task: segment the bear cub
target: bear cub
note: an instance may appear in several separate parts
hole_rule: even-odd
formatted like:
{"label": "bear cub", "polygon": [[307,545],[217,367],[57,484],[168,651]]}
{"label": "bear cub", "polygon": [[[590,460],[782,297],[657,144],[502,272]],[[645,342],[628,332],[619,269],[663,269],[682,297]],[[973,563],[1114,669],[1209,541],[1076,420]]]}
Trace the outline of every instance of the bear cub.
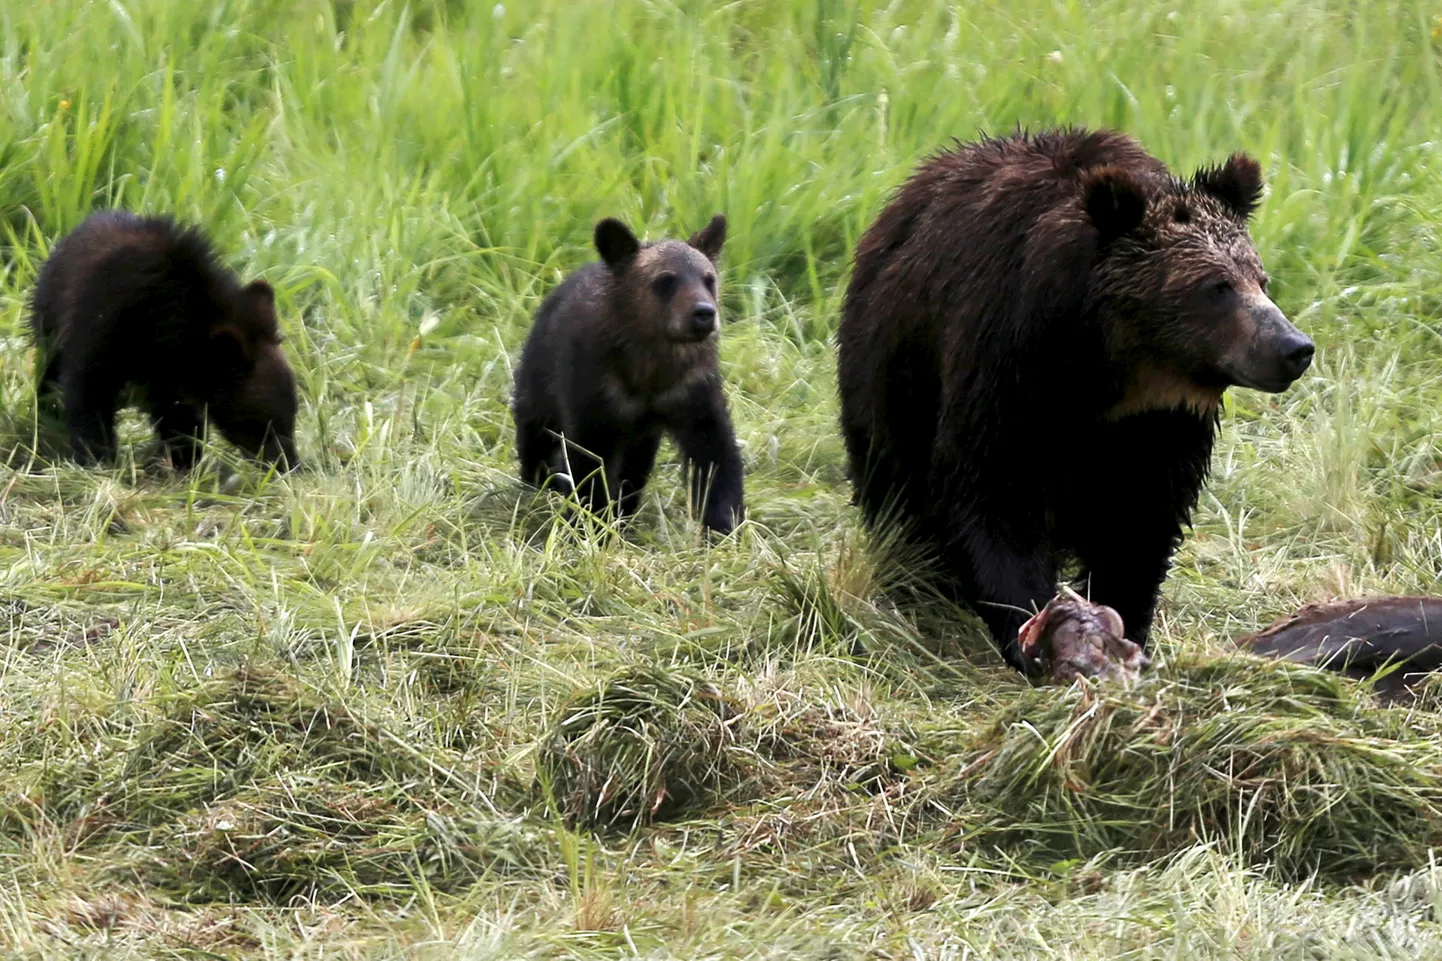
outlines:
{"label": "bear cub", "polygon": [[582,503],[597,514],[613,508],[623,520],[637,509],[663,434],[669,433],[683,454],[694,505],[706,529],[729,534],[743,516],[742,464],[728,413],[718,367],[719,319],[716,262],[726,238],[726,219],[719,214],[685,243],[673,240],[641,244],[625,225],[609,217],[596,225],[593,241],[603,260],[573,272],[540,306],[516,371],[513,407],[522,477],[535,485],[576,491]]}
{"label": "bear cub", "polygon": [[123,210],[95,213],[57,243],[40,272],[32,303],[32,322],[40,357],[38,390],[42,403],[53,404],[57,390],[76,461],[85,465],[113,459],[117,453],[115,421],[119,407],[134,402],[148,413],[174,467],[187,470],[197,459],[207,419],[245,453],[286,470],[299,465],[293,439],[297,405],[295,378],[281,348],[272,288],[262,279],[245,285],[219,262],[203,233],[164,217],[143,217]]}

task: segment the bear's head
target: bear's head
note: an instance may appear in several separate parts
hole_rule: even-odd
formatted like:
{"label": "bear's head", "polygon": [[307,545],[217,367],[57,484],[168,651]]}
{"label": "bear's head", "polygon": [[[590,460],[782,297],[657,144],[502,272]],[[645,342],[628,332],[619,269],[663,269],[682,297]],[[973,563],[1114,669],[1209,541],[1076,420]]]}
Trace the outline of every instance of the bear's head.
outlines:
{"label": "bear's head", "polygon": [[1115,414],[1150,408],[1188,407],[1205,412],[1214,410],[1227,386],[1241,386],[1269,392],[1281,392],[1309,368],[1315,344],[1291,324],[1267,295],[1268,279],[1246,227],[1263,189],[1260,166],[1246,155],[1236,154],[1223,164],[1200,170],[1188,180],[1133,172],[1117,166],[1094,167],[1083,174],[1083,208],[1097,235],[1098,257],[1093,296],[1106,334],[1108,355],[1126,372],[1124,395]]}
{"label": "bear's head", "polygon": [[612,276],[619,308],[633,324],[640,324],[644,328],[636,333],[656,335],[674,344],[695,344],[714,337],[719,329],[716,262],[726,239],[726,218],[719,214],[686,242],[669,240],[642,246],[631,231],[618,220],[606,218],[595,227],[595,245]]}
{"label": "bear's head", "polygon": [[241,289],[227,306],[224,317],[211,328],[210,346],[216,371],[207,415],[229,441],[251,456],[284,470],[297,468],[300,463],[293,440],[298,403],[294,374],[280,345],[281,339],[276,319],[273,289],[263,280],[257,280]]}

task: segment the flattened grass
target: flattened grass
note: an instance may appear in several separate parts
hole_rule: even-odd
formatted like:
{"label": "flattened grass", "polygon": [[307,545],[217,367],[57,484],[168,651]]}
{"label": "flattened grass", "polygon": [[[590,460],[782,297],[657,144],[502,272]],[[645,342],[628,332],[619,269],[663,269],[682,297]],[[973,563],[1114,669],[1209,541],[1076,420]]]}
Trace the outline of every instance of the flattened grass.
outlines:
{"label": "flattened grass", "polygon": [[[1442,953],[1435,865],[1438,699],[1383,710],[1354,682],[1235,657],[1227,640],[1309,600],[1368,592],[1435,592],[1442,567],[1442,421],[1438,33],[1427,3],[871,2],[328,3],[55,0],[0,8],[0,677],[0,950],[24,957],[1415,958]],[[1316,367],[1286,395],[1231,394],[1210,483],[1162,600],[1155,675],[1132,690],[1032,690],[1003,665],[972,619],[908,602],[906,568],[871,550],[848,503],[830,344],[851,248],[915,160],[946,142],[1023,123],[1122,126],[1181,171],[1245,148],[1263,161],[1270,189],[1252,227],[1280,305],[1320,344]],[[155,466],[141,417],[125,417],[123,464],[84,472],[60,460],[54,424],[37,429],[23,304],[48,247],[92,209],[117,203],[203,221],[237,270],[272,281],[302,390],[302,474],[267,478],[212,442],[201,471],[176,477]],[[723,367],[747,469],[748,525],[709,545],[689,518],[675,458],[664,457],[630,532],[567,523],[514,481],[509,366],[540,297],[584,259],[595,219],[619,214],[649,237],[684,234],[725,211]],[[1026,470],[1058,469],[1067,439],[1046,437]]]}
{"label": "flattened grass", "polygon": [[595,689],[580,694],[561,709],[539,759],[543,789],[550,791],[564,815],[591,825],[631,829],[657,818],[670,818],[689,808],[704,808],[720,791],[727,778],[735,779],[736,759],[727,755],[736,738],[733,727],[741,718],[714,685],[673,669],[649,666],[623,671],[602,680]]}
{"label": "flattened grass", "polygon": [[1042,865],[1109,854],[1143,862],[1205,843],[1293,880],[1316,876],[1345,881],[1424,866],[1441,838],[1442,774],[1435,723],[1407,722],[1398,711],[1384,711],[1334,675],[1248,658],[1179,663],[1133,687],[1031,692],[1013,705],[965,756],[952,788],[962,806],[979,805],[985,812],[968,838],[1003,845],[1020,857]]}

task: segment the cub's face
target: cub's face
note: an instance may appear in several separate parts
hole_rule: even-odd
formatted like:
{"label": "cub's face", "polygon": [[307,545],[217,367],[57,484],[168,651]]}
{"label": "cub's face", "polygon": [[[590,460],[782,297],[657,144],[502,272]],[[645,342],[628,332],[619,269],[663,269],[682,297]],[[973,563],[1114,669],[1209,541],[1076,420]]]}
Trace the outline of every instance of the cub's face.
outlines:
{"label": "cub's face", "polygon": [[224,321],[212,328],[210,344],[213,364],[216,370],[216,390],[208,405],[208,416],[231,443],[255,458],[284,470],[298,468],[300,461],[293,442],[298,403],[294,374],[281,347],[271,288],[263,281],[257,281],[244,288]]}
{"label": "cub's face", "polygon": [[672,343],[685,344],[699,343],[715,336],[719,329],[718,283],[716,260],[725,241],[725,219],[719,215],[687,242],[668,240],[643,247],[620,221],[603,220],[596,227],[596,245],[611,272],[628,314],[645,324],[651,332]]}
{"label": "cub's face", "polygon": [[678,343],[700,342],[716,335],[719,328],[719,314],[717,304],[717,278],[715,265],[689,245],[674,241],[666,241],[643,250],[631,271],[633,282],[645,288],[636,299],[645,301],[644,312],[656,318],[660,330],[666,339]]}
{"label": "cub's face", "polygon": [[257,346],[254,362],[248,375],[235,389],[211,407],[210,416],[228,440],[254,458],[284,470],[298,468],[300,461],[294,445],[295,424],[298,406],[296,386],[293,372],[278,343],[265,343]]}
{"label": "cub's face", "polygon": [[1267,295],[1268,278],[1246,228],[1262,189],[1259,165],[1243,155],[1235,155],[1224,165],[1199,171],[1191,180],[1143,184],[1112,168],[1089,171],[1084,202],[1102,240],[1097,292],[1103,305],[1112,356],[1125,356],[1127,364],[1149,369],[1156,383],[1177,395],[1215,393],[1234,385],[1270,392],[1282,392],[1308,369],[1314,353],[1314,342],[1292,325]]}

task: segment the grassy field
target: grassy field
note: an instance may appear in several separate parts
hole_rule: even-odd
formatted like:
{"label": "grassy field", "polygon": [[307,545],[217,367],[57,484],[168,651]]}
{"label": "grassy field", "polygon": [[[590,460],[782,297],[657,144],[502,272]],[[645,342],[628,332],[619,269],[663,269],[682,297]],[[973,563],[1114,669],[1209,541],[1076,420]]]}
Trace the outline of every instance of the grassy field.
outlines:
{"label": "grassy field", "polygon": [[[510,958],[1442,958],[1442,691],[1409,708],[1381,708],[1363,685],[1236,656],[1229,639],[1311,600],[1373,592],[1437,592],[1442,549],[1442,8],[1431,2],[1311,0],[988,0],[956,6],[917,0],[543,1],[41,0],[0,6],[0,437],[9,464],[0,475],[0,825],[0,949],[19,957]],[[970,617],[897,608],[851,507],[836,419],[832,336],[853,243],[916,161],[941,145],[1018,125],[1115,125],[1182,170],[1248,149],[1270,180],[1253,230],[1280,306],[1319,342],[1318,362],[1287,395],[1231,394],[1209,486],[1165,594],[1151,675],[1134,689],[1031,689],[1005,667]],[[142,419],[127,415],[123,464],[89,472],[47,455],[56,439],[36,429],[25,301],[48,246],[95,207],[171,212],[206,224],[235,268],[273,282],[302,391],[302,474],[269,478],[215,442],[201,471],[180,477],[157,467]],[[508,401],[511,365],[537,302],[588,250],[593,221],[618,214],[652,237],[688,233],[725,211],[723,362],[748,471],[749,524],[710,546],[689,518],[674,456],[665,453],[633,530],[570,525],[516,482]],[[1035,470],[1066,440],[1042,438]]]}

